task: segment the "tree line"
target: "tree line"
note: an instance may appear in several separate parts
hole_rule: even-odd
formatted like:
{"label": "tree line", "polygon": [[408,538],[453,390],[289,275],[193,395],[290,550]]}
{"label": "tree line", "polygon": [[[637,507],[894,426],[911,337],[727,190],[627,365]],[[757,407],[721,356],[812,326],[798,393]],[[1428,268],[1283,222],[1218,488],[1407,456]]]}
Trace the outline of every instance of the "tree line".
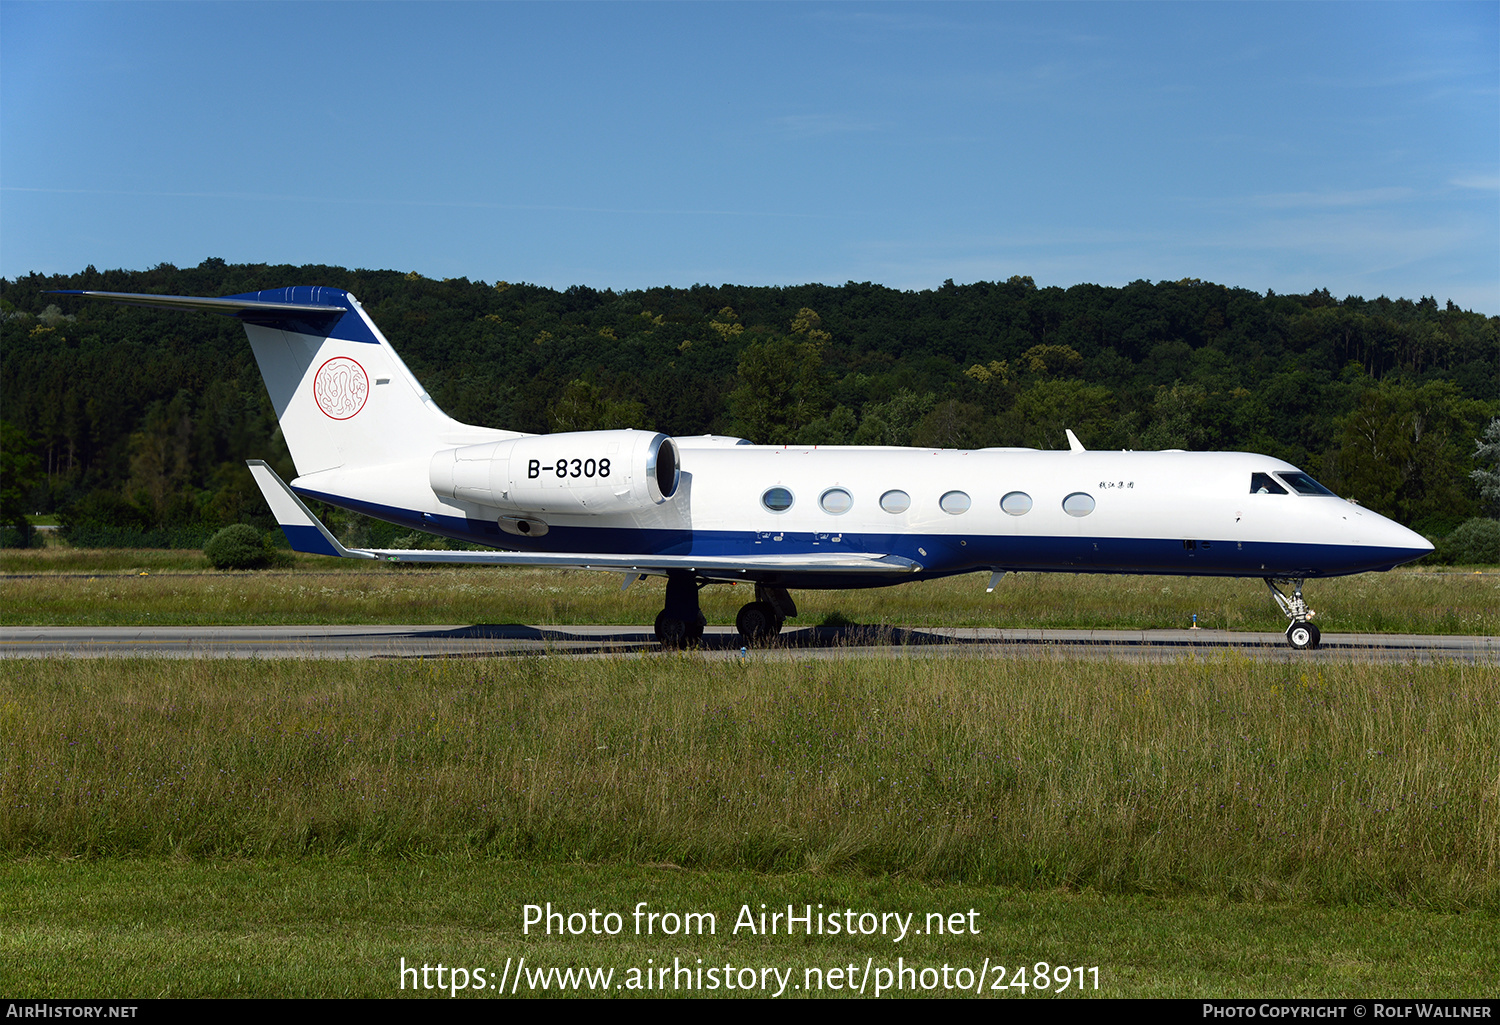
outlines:
{"label": "tree line", "polygon": [[89,525],[197,534],[239,521],[271,525],[243,460],[266,457],[287,478],[293,470],[243,331],[233,319],[122,307],[50,295],[56,288],[220,296],[296,284],[331,285],[353,291],[439,405],[461,421],[532,433],[637,426],[676,435],[735,434],[758,443],[1064,447],[1068,427],[1090,448],[1247,450],[1285,458],[1345,495],[1433,536],[1487,512],[1479,475],[1496,469],[1478,441],[1500,410],[1500,320],[1434,300],[1263,294],[1197,280],[1039,288],[1027,277],[907,292],[867,283],[781,287],[721,285],[615,292],[316,266],[233,265],[212,258],[194,268],[158,267],[0,280],[0,390],[7,522],[23,513],[55,512],[85,534]]}

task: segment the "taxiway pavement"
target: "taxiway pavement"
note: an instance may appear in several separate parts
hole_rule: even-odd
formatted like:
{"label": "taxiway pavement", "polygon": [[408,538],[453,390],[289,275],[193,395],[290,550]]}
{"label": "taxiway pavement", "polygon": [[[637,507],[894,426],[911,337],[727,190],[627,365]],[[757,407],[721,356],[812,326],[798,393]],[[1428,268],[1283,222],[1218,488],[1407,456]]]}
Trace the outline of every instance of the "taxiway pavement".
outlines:
{"label": "taxiway pavement", "polygon": [[[0,627],[0,658],[53,657],[302,658],[321,659],[553,656],[625,656],[661,653],[649,628],[637,626],[586,626],[550,627],[504,624],[435,626]],[[744,651],[745,656],[787,658],[848,656],[889,657],[960,655],[979,657],[1072,657],[1158,660],[1237,653],[1260,659],[1364,659],[1372,661],[1415,661],[1439,659],[1500,663],[1500,637],[1386,634],[1324,634],[1319,650],[1298,652],[1290,648],[1282,634],[1206,630],[1061,630],[966,628],[898,628],[851,626],[789,628],[768,647]],[[710,627],[698,652],[705,657],[740,657],[743,643],[732,627]]]}

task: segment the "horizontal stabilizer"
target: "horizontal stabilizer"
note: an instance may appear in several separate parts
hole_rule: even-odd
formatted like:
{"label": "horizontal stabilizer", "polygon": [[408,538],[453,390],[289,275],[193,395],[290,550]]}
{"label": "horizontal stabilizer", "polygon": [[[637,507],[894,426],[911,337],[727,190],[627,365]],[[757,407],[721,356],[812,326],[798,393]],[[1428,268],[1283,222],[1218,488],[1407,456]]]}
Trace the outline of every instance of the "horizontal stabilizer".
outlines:
{"label": "horizontal stabilizer", "polygon": [[[251,295],[218,298],[75,290],[56,290],[54,294],[75,295],[123,304],[175,310],[183,309],[234,316],[276,314],[329,314],[346,312],[349,308],[343,300],[344,293],[340,290],[304,287],[296,289],[283,289]],[[296,302],[262,299],[262,295],[281,294],[303,292],[307,301]],[[329,301],[318,301],[326,291]]]}
{"label": "horizontal stabilizer", "polygon": [[[87,291],[82,288],[57,288],[56,296],[82,296],[88,299],[101,299],[127,306],[149,306],[154,309],[194,309],[202,314],[221,314],[246,320],[306,317],[324,317],[337,318],[350,311],[344,291],[333,288],[286,288],[243,296],[228,296],[218,299],[202,296],[159,296],[131,291]],[[291,299],[307,300],[305,302],[287,302]],[[263,299],[263,296],[276,296],[276,299]]]}
{"label": "horizontal stabilizer", "polygon": [[322,337],[335,337],[363,343],[377,341],[354,307],[358,305],[345,290],[325,286],[294,286],[225,297],[204,297],[57,289],[54,294],[71,295],[129,305],[161,309],[194,311],[234,317],[244,323]]}

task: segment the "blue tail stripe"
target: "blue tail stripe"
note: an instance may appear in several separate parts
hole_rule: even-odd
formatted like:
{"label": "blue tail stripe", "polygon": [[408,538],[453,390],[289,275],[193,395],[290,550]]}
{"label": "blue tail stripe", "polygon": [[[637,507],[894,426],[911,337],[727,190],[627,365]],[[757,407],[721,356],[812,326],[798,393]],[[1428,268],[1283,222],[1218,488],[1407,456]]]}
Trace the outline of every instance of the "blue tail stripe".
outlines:
{"label": "blue tail stripe", "polygon": [[354,300],[345,290],[321,286],[293,286],[223,297],[247,302],[292,303],[303,305],[326,305],[345,309],[331,309],[326,317],[315,313],[271,310],[244,309],[235,314],[241,321],[298,333],[368,344],[379,344],[379,340],[365,321],[354,308]]}
{"label": "blue tail stripe", "polygon": [[281,528],[293,550],[299,552],[337,557],[340,553],[332,546],[322,532],[315,526],[310,525],[282,524]]}

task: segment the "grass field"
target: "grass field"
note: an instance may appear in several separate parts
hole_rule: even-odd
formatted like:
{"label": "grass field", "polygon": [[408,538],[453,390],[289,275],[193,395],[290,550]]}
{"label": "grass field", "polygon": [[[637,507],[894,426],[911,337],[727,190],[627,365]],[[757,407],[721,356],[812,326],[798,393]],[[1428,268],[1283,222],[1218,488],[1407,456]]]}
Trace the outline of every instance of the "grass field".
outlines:
{"label": "grass field", "polygon": [[[1500,915],[1500,712],[1494,667],[1334,665],[1312,670],[1229,657],[1214,665],[982,660],[711,663],[690,655],[580,662],[558,659],[417,662],[15,661],[0,684],[0,849],[7,859],[0,878],[0,990],[23,995],[398,995],[398,959],[500,970],[506,956],[543,966],[640,967],[645,958],[724,961],[797,972],[878,958],[929,967],[1036,962],[1101,967],[1101,995],[1487,995],[1500,962],[1492,937]],[[764,902],[926,914],[978,911],[979,935],[908,938],[725,935],[739,906]],[[723,925],[714,937],[523,936],[525,903],[629,913],[643,899],[653,908],[715,912]]]}
{"label": "grass field", "polygon": [[[566,864],[433,857],[416,859],[282,859],[217,862],[133,859],[10,862],[0,866],[0,989],[16,999],[76,993],[102,997],[450,997],[450,989],[400,988],[399,964],[445,966],[485,969],[488,983],[524,956],[531,971],[589,968],[613,969],[610,992],[630,996],[630,974],[655,965],[722,966],[790,974],[785,996],[809,995],[808,969],[821,973],[823,995],[844,995],[829,974],[837,966],[927,970],[893,995],[962,996],[942,986],[938,972],[1006,965],[1004,991],[982,985],[982,995],[1055,999],[1103,997],[1389,997],[1403,995],[1492,997],[1499,964],[1493,916],[1384,907],[1336,906],[928,883],[897,877],[698,871],[653,866]],[[805,904],[912,915],[918,929],[929,914],[975,913],[976,934],[910,936],[898,944],[883,936],[764,936],[732,931],[742,906]],[[550,901],[556,910],[618,912],[626,923],[621,936],[523,934],[523,906]],[[716,933],[691,937],[635,936],[630,913],[644,900],[650,909],[715,913]],[[1061,992],[1053,980],[1046,991],[1014,985],[1021,966],[1029,983],[1038,962],[1097,970]],[[553,975],[551,990],[522,984],[519,996],[597,994],[584,983],[561,987]],[[747,993],[705,987],[675,994],[741,997]],[[458,999],[500,996],[492,985],[457,992]],[[779,980],[771,976],[748,995],[775,995]]]}
{"label": "grass field", "polygon": [[[0,573],[30,576],[0,580],[0,620],[11,625],[113,625],[444,624],[521,623],[534,625],[651,624],[662,606],[664,583],[650,577],[621,592],[619,576],[595,572],[477,567],[433,569],[368,565],[357,561],[300,556],[294,570],[222,574],[209,569],[198,553],[176,551],[96,552],[50,548],[0,554]],[[854,623],[894,626],[959,626],[1146,629],[1188,627],[1195,613],[1204,628],[1279,632],[1286,624],[1261,581],[1216,578],[1103,576],[1064,574],[1011,574],[987,595],[987,573],[869,590],[793,593],[801,613],[793,624]],[[1401,571],[1308,582],[1306,593],[1324,631],[1500,635],[1500,573]],[[711,623],[732,624],[739,607],[752,598],[748,585],[704,588],[703,608]]]}
{"label": "grass field", "polygon": [[1374,901],[1414,907],[1499,910],[1500,810],[1495,792],[1500,720],[1493,665],[1301,666],[1227,657],[1212,665],[974,659],[716,663],[692,657],[578,661],[557,658],[343,663],[144,660],[12,661],[0,697],[5,772],[0,782],[0,849],[14,856],[224,858],[442,855],[647,864],[740,871],[893,874],[929,881],[1338,903]]}
{"label": "grass field", "polygon": [[[337,663],[120,660],[10,662],[0,691],[0,846],[1,990],[26,995],[399,995],[398,960],[501,970],[503,958],[529,956],[532,967],[640,968],[648,957],[803,972],[847,963],[979,969],[980,963],[1100,967],[1102,995],[1490,995],[1500,954],[1492,940],[1500,915],[1500,711],[1494,667],[1455,664],[1294,666],[1227,657],[1215,665],[982,660],[711,663],[689,655],[580,662],[557,659]],[[916,914],[977,912],[960,935],[776,937],[729,932],[743,903]],[[721,931],[708,936],[525,936],[522,907],[550,902],[562,910],[630,912],[636,906],[717,914]]]}
{"label": "grass field", "polygon": [[[1228,655],[1212,663],[1072,662],[1060,659],[703,660],[691,654],[640,658],[335,662],[172,660],[10,660],[0,682],[0,989],[16,996],[401,996],[438,992],[400,988],[399,960],[498,973],[523,956],[532,969],[598,967],[620,988],[644,968],[677,962],[757,969],[827,994],[847,993],[839,965],[980,971],[982,965],[1054,965],[1098,969],[1099,986],[1071,996],[1493,996],[1500,952],[1500,670],[1489,664],[1266,663]],[[143,622],[146,612],[190,622],[650,622],[660,596],[602,575],[480,570],[230,574],[195,572],[177,552],[154,562],[78,567],[78,555],[23,570],[8,555],[1,569],[47,576],[0,582],[4,621]],[[1277,629],[1258,581],[1023,576],[985,596],[982,577],[858,593],[797,594],[808,622],[836,613],[861,622],[1050,625],[1182,625],[1183,613],[1266,615],[1244,628]],[[1314,584],[1312,604],[1342,628],[1496,633],[1496,576],[1399,572]],[[730,930],[743,904],[929,915],[973,914],[974,934],[769,937]],[[625,935],[524,935],[523,906],[548,902],[565,911],[618,912]],[[634,936],[629,913],[643,900],[652,909],[716,914],[715,935]],[[706,590],[710,617],[729,620],[745,588]]]}

